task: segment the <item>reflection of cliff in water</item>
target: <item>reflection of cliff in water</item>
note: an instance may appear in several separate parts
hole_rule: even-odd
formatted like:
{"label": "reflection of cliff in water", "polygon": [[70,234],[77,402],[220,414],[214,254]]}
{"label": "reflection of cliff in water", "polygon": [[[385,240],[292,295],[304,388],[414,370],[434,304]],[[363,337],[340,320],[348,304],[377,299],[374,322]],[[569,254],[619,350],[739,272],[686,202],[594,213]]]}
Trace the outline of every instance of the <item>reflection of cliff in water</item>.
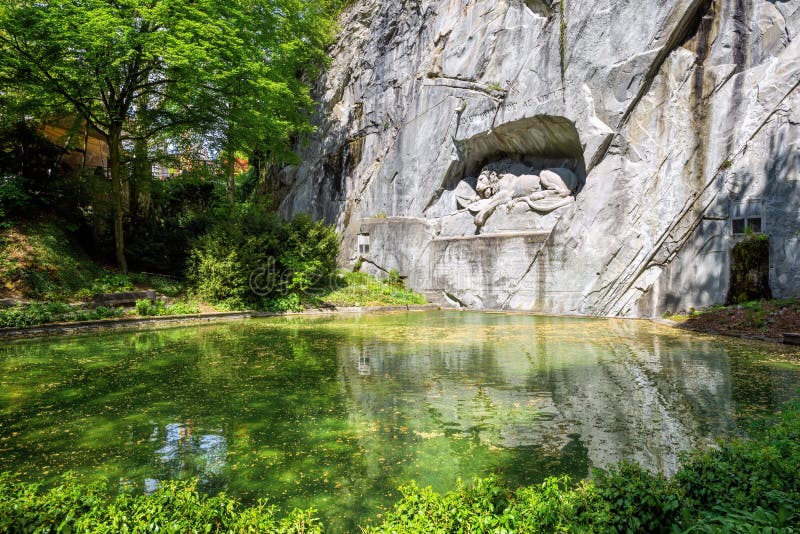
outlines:
{"label": "reflection of cliff in water", "polygon": [[[529,317],[498,316],[488,325],[450,324],[438,335],[420,331],[388,340],[363,338],[350,345],[340,347],[341,375],[357,416],[378,427],[398,425],[410,428],[407,433],[410,446],[431,436],[470,441],[510,453],[515,462],[546,462],[547,468],[526,467],[527,471],[553,474],[553,462],[562,471],[581,476],[588,474],[588,464],[603,468],[626,458],[668,473],[676,471],[679,453],[696,445],[706,445],[736,429],[731,364],[725,348],[705,338],[670,335],[648,325],[602,321],[531,321]],[[453,451],[452,462],[460,461]]]}

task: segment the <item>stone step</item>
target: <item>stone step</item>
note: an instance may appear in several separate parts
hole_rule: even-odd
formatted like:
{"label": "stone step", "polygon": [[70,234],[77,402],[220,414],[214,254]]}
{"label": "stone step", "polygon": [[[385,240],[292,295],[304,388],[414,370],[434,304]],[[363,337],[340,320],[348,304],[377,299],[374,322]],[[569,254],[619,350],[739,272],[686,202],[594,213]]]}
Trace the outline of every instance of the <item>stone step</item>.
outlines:
{"label": "stone step", "polygon": [[800,333],[783,333],[783,340],[784,344],[796,345],[800,345]]}

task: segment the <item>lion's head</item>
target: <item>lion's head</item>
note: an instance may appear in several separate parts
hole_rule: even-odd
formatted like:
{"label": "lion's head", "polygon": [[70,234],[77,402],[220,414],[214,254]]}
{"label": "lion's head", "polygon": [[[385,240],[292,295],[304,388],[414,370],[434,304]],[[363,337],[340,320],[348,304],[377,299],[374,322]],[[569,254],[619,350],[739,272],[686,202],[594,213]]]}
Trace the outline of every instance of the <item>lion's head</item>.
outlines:
{"label": "lion's head", "polygon": [[491,198],[497,191],[497,185],[500,177],[493,169],[484,169],[479,176],[477,182],[476,191],[481,198]]}

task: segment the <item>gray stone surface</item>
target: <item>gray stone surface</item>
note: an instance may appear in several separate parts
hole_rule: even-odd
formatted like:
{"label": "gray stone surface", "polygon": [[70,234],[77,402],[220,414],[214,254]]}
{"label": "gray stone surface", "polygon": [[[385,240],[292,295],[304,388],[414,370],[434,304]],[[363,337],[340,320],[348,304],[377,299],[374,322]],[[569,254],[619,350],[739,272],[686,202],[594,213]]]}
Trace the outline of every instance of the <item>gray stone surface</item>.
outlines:
{"label": "gray stone surface", "polygon": [[[289,192],[281,207],[285,215],[306,211],[335,223],[342,234],[342,264],[357,261],[356,235],[378,218],[384,221],[371,237],[370,260],[378,273],[392,268],[407,276],[411,286],[442,302],[570,314],[648,316],[721,302],[727,293],[730,248],[736,240],[730,216],[739,205],[758,203],[764,210],[763,229],[771,236],[771,286],[776,297],[800,293],[800,1],[646,0],[632,3],[609,0],[554,2],[451,0],[360,0],[343,14],[340,40],[332,50],[332,65],[317,87],[322,100],[316,137],[301,152],[303,165],[283,171]],[[573,203],[539,221],[524,210],[498,208],[474,238],[446,246],[450,238],[471,236],[468,211],[456,211],[464,180],[471,186],[486,164],[515,157],[538,169],[568,167],[580,180]],[[523,251],[514,233],[549,232],[542,244]],[[486,281],[452,285],[431,274],[447,261],[452,278]]]}

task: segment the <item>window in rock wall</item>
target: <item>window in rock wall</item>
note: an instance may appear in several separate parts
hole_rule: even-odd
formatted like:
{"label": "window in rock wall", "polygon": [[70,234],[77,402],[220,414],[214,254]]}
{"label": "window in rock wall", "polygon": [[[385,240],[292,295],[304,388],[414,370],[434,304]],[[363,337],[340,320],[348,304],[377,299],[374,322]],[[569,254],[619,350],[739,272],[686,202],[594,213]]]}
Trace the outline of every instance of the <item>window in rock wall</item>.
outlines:
{"label": "window in rock wall", "polygon": [[764,218],[764,206],[761,200],[752,199],[746,201],[731,203],[731,226],[733,235],[742,235],[747,233],[747,229],[755,233],[763,233],[765,229]]}
{"label": "window in rock wall", "polygon": [[368,254],[370,251],[370,234],[359,234],[357,238],[358,252],[361,255]]}

